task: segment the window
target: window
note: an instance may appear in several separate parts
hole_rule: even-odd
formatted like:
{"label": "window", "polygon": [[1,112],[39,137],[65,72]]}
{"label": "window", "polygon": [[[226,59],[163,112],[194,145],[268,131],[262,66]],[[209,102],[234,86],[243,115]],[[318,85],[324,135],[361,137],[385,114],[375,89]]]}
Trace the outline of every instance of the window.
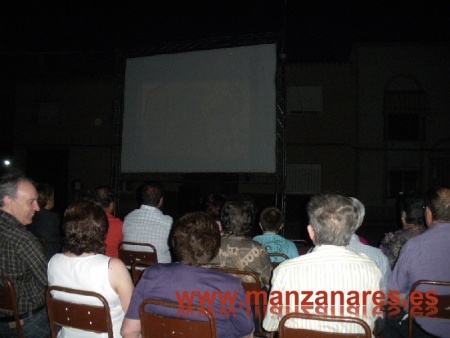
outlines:
{"label": "window", "polygon": [[419,190],[418,172],[414,170],[393,170],[389,172],[389,198],[395,198],[399,196],[399,193],[405,193]]}
{"label": "window", "polygon": [[425,139],[425,118],[429,109],[428,99],[427,95],[421,88],[417,81],[407,76],[400,75],[393,78],[388,84],[384,92],[383,104],[385,124],[385,140],[390,141],[421,141]]}

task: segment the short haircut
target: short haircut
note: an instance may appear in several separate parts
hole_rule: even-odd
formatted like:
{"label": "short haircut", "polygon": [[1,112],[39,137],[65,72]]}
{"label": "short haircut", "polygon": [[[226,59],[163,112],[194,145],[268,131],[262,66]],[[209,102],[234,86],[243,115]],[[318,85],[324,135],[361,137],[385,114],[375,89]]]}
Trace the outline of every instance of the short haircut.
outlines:
{"label": "short haircut", "polygon": [[97,187],[92,190],[92,195],[93,199],[99,203],[104,209],[109,207],[111,203],[115,201],[115,193],[110,187],[106,185],[102,185]]}
{"label": "short haircut", "polygon": [[284,216],[282,212],[276,207],[268,207],[262,211],[260,217],[260,221],[261,225],[265,232],[266,231],[278,231],[283,223],[284,221]]}
{"label": "short haircut", "polygon": [[0,207],[4,207],[4,196],[8,196],[14,199],[17,197],[17,192],[19,183],[23,182],[27,182],[34,185],[34,181],[29,178],[24,176],[21,172],[17,171],[13,171],[3,175],[0,180]]}
{"label": "short haircut", "polygon": [[315,234],[315,241],[317,245],[329,245],[344,246],[348,245],[354,230],[354,226],[357,222],[357,210],[353,201],[348,197],[333,193],[319,194],[312,197],[308,203],[307,208],[310,223],[314,230]]}
{"label": "short haircut", "polygon": [[108,230],[108,222],[106,214],[99,204],[93,201],[87,200],[83,200],[70,205],[67,209],[64,216],[62,228],[64,236],[62,252],[70,252],[78,256],[84,253],[105,253],[105,241]]}
{"label": "short haircut", "polygon": [[175,254],[181,263],[193,266],[207,265],[218,253],[221,242],[221,236],[217,225],[213,218],[204,212],[193,212],[184,215],[176,221],[173,233],[172,232],[171,243]]}
{"label": "short haircut", "polygon": [[412,192],[402,196],[399,201],[400,211],[405,213],[405,222],[409,224],[422,225],[422,227],[425,223],[424,214],[424,209],[423,211],[425,201],[423,195],[417,192]]}
{"label": "short haircut", "polygon": [[427,192],[425,202],[425,206],[429,208],[432,214],[433,220],[434,221],[446,222],[450,222],[450,188],[446,187],[439,187],[431,189]]}
{"label": "short haircut", "polygon": [[350,197],[350,198],[353,202],[356,208],[357,212],[357,218],[356,222],[354,226],[354,230],[357,230],[361,225],[365,216],[365,207],[363,203],[359,200],[353,197]]}
{"label": "short haircut", "polygon": [[36,185],[36,189],[38,194],[38,198],[37,202],[40,208],[45,208],[46,204],[47,206],[48,201],[54,197],[54,190],[51,185],[43,183],[39,183],[37,184]]}
{"label": "short haircut", "polygon": [[253,229],[254,223],[253,225],[257,210],[254,200],[250,196],[244,195],[234,195],[225,202],[220,215],[220,219],[225,231],[225,234],[230,234],[238,236],[247,236]]}
{"label": "short haircut", "polygon": [[163,196],[163,190],[162,185],[158,182],[143,182],[139,187],[137,191],[138,203],[146,205],[156,207],[160,201]]}

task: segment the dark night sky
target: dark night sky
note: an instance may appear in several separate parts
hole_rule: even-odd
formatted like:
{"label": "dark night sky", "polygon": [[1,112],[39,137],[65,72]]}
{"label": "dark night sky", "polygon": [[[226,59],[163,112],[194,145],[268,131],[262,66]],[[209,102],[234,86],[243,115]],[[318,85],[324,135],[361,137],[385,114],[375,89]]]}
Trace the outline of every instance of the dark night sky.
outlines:
{"label": "dark night sky", "polygon": [[84,52],[107,51],[116,49],[143,48],[157,43],[199,38],[270,32],[284,32],[286,37],[286,53],[289,60],[343,61],[347,59],[352,42],[389,41],[450,41],[450,6],[448,1],[422,0],[397,1],[361,0],[280,0],[276,1],[250,0],[220,0],[198,1],[192,0],[104,1],[52,1],[12,2],[0,5],[0,53],[53,52]]}

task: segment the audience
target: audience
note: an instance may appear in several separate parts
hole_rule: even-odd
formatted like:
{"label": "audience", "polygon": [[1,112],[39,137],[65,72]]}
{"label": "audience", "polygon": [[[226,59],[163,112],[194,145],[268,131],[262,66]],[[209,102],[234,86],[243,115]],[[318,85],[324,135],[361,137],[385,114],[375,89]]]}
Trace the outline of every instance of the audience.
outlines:
{"label": "audience", "polygon": [[[347,305],[355,302],[354,297],[363,297],[363,292],[370,291],[370,295],[380,289],[381,273],[375,262],[368,257],[347,249],[349,243],[358,219],[357,211],[354,203],[350,198],[336,194],[320,194],[312,197],[307,206],[307,210],[309,218],[308,233],[316,246],[312,253],[282,262],[274,271],[268,309],[262,325],[267,331],[276,331],[283,315],[294,311],[335,315],[349,315],[354,314],[366,321],[373,331],[375,325],[372,313],[375,305],[372,297],[366,297],[368,304],[364,305],[362,298],[358,298],[356,309],[350,309]],[[361,332],[361,328],[353,324],[318,322],[309,322],[302,320],[294,320],[288,325],[292,327],[299,327],[328,332],[347,332],[352,333]],[[287,292],[296,292],[301,297],[296,301],[292,298],[287,302]],[[304,291],[311,293],[306,301],[311,304],[308,311],[304,306]],[[343,297],[332,297],[334,292],[343,294]]]}
{"label": "audience", "polygon": [[[256,236],[252,239],[264,245],[269,253],[279,253],[287,255],[290,258],[294,258],[300,255],[294,242],[286,239],[278,234],[280,230],[284,227],[284,217],[282,212],[277,207],[270,207],[265,209],[261,212],[259,225],[264,234]],[[272,262],[280,262],[284,260],[282,257],[270,257]]]}
{"label": "audience", "polygon": [[[204,212],[195,212],[184,215],[177,221],[171,238],[172,246],[180,263],[160,264],[146,269],[142,276],[133,293],[129,309],[125,317],[121,331],[123,338],[140,337],[141,327],[139,311],[140,304],[147,299],[155,299],[179,303],[179,294],[186,293],[191,296],[194,292],[200,292],[204,295],[212,295],[229,291],[237,296],[233,304],[234,308],[230,308],[231,304],[227,304],[227,313],[224,313],[224,305],[218,296],[212,301],[202,305],[214,315],[217,328],[217,337],[221,338],[230,337],[253,337],[254,326],[252,319],[248,314],[244,290],[239,281],[232,276],[214,271],[205,267],[218,252],[221,240],[219,230],[213,219]],[[200,306],[198,298],[194,296],[192,305]]]}
{"label": "audience", "polygon": [[424,212],[423,208],[424,204],[424,199],[422,195],[418,193],[411,193],[404,196],[400,199],[400,209],[402,226],[403,228],[395,232],[390,232],[385,235],[381,242],[380,248],[388,258],[392,269],[393,268],[398,258],[401,249],[408,240],[421,234],[426,230],[424,223]]}
{"label": "audience", "polygon": [[33,217],[32,223],[26,228],[36,236],[41,237],[45,241],[47,248],[45,255],[48,260],[55,254],[60,252],[61,246],[60,221],[60,216],[56,213],[50,211],[54,206],[54,189],[48,184],[37,183],[36,188],[38,195],[38,204],[40,209]]}
{"label": "audience", "polygon": [[389,262],[387,258],[380,249],[361,243],[359,236],[354,233],[360,227],[363,222],[365,214],[365,208],[363,204],[358,199],[351,197],[351,201],[352,200],[357,210],[357,219],[353,229],[353,233],[347,248],[357,253],[364,254],[374,260],[380,270],[382,274],[381,285],[381,290],[387,295],[387,282],[391,273],[391,270]]}
{"label": "audience", "polygon": [[[139,194],[139,199],[142,203],[139,209],[134,210],[125,217],[123,228],[123,237],[124,241],[143,243],[149,243],[155,246],[159,263],[171,263],[171,257],[168,240],[172,225],[172,217],[163,214],[161,210],[164,201],[163,194],[163,190],[161,184],[156,182],[146,182],[141,185],[138,190]],[[131,250],[140,250],[144,251],[149,249],[142,246],[129,246],[125,245],[124,248]]]}
{"label": "audience", "polygon": [[250,197],[242,195],[236,195],[227,200],[222,209],[220,217],[224,231],[218,255],[211,261],[211,265],[216,266],[241,270],[249,270],[256,273],[260,277],[262,285],[268,289],[272,268],[270,259],[266,249],[263,245],[246,236],[253,230],[253,223],[257,210],[254,202]]}
{"label": "audience", "polygon": [[105,242],[106,246],[106,255],[110,257],[118,258],[118,246],[123,240],[123,223],[120,219],[113,216],[116,204],[115,201],[115,193],[110,187],[105,185],[97,187],[92,191],[93,199],[99,203],[105,212],[108,219],[109,226],[108,231]]}
{"label": "audience", "polygon": [[[439,187],[431,190],[425,195],[425,222],[429,229],[423,233],[407,241],[401,250],[398,260],[394,268],[388,283],[388,289],[399,292],[401,303],[408,300],[409,291],[412,285],[418,280],[450,281],[450,188]],[[424,317],[416,319],[413,331],[413,337],[448,337],[450,330],[450,320],[439,320]],[[385,337],[394,337],[407,336],[408,320],[405,312],[401,311],[398,316],[388,317]],[[450,290],[446,289],[446,294],[450,294]],[[439,293],[438,288],[431,288]],[[422,292],[427,291],[425,288]]]}
{"label": "audience", "polygon": [[[120,330],[123,319],[128,307],[133,289],[133,285],[129,272],[121,260],[105,256],[105,241],[108,229],[108,220],[104,211],[99,205],[92,201],[80,201],[68,207],[65,213],[63,221],[63,231],[64,237],[62,253],[54,255],[48,265],[48,282],[49,286],[56,285],[77,289],[96,292],[104,296],[107,300],[110,308],[114,334],[115,337],[120,337]],[[66,338],[77,337],[92,337],[92,332],[83,331],[66,327],[62,327],[61,336]],[[55,297],[74,301],[78,300],[76,295],[56,294]],[[85,296],[82,301],[86,302]]]}
{"label": "audience", "polygon": [[[33,215],[39,211],[38,196],[32,180],[17,173],[3,175],[0,181],[0,274],[10,278],[14,285],[18,301],[18,309],[21,319],[24,337],[45,338],[50,337],[50,329],[48,321],[45,298],[45,292],[47,285],[47,262],[41,246],[33,234],[24,229],[32,222]],[[0,337],[13,337],[17,336],[15,319],[1,311],[0,316]]]}
{"label": "audience", "polygon": [[206,200],[206,212],[215,220],[218,225],[221,235],[223,235],[223,228],[220,219],[220,212],[226,200],[225,196],[221,194],[214,193],[209,195],[208,196]]}

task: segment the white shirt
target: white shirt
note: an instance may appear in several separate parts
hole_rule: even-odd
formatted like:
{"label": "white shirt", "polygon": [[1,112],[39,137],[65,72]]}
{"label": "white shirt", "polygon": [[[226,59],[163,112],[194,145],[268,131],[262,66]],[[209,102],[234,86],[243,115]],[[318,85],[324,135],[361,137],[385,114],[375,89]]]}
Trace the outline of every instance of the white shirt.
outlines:
{"label": "white shirt", "polygon": [[[318,313],[332,315],[350,316],[354,314],[367,322],[373,331],[375,319],[373,315],[374,304],[371,297],[374,291],[380,291],[381,272],[373,260],[363,255],[358,254],[344,247],[329,245],[316,246],[313,252],[281,263],[274,271],[272,281],[272,286],[266,315],[263,322],[263,327],[269,331],[276,331],[283,314],[290,312]],[[287,327],[298,327],[330,332],[339,332],[360,333],[362,329],[354,324],[346,324],[298,320],[287,321]],[[363,291],[371,293],[366,297],[368,306],[363,306]],[[281,294],[283,307],[271,307],[279,300]],[[290,305],[287,305],[287,292],[291,292]],[[325,296],[328,300],[328,305],[321,306]],[[295,293],[300,296],[297,303],[293,297]],[[338,296],[333,295],[343,293],[343,303]],[[355,304],[359,301],[359,306],[348,307],[348,304]],[[330,305],[333,297],[336,301],[335,306]],[[306,300],[307,294],[312,295]],[[312,302],[310,306],[306,302]]]}
{"label": "white shirt", "polygon": [[[159,263],[171,263],[171,255],[169,249],[168,238],[173,222],[172,217],[165,215],[157,208],[145,205],[141,205],[140,209],[137,209],[128,214],[124,219],[123,230],[123,240],[126,241],[142,243],[149,243],[155,246]],[[137,246],[130,247],[124,246],[125,249],[136,250],[149,251],[149,248]]]}

